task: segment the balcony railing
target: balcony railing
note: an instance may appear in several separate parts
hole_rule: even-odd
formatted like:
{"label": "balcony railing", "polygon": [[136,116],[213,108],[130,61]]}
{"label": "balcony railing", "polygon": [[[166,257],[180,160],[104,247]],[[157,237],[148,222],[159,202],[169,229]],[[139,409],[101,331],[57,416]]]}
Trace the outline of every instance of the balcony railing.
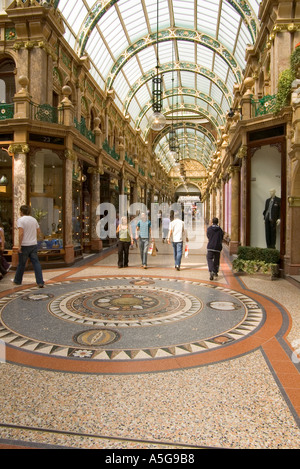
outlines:
{"label": "balcony railing", "polygon": [[34,120],[51,123],[58,123],[58,116],[59,112],[57,108],[52,106],[48,104],[36,104],[32,102],[30,104],[30,117]]}
{"label": "balcony railing", "polygon": [[275,109],[276,101],[276,95],[267,95],[263,97],[263,98],[255,100],[254,98],[251,99],[252,109],[252,113],[253,117],[255,117],[274,113]]}
{"label": "balcony railing", "polygon": [[111,148],[108,143],[107,139],[106,138],[102,145],[104,150],[112,157],[116,160],[120,160],[120,155],[116,152],[115,148]]}
{"label": "balcony railing", "polygon": [[2,103],[4,104],[0,104],[0,120],[10,119],[14,117],[14,104],[6,104]]}
{"label": "balcony railing", "polygon": [[[37,104],[33,102],[30,102],[29,111],[29,117],[30,119],[42,122],[58,124],[63,122],[63,106],[59,109],[48,104]],[[75,128],[85,137],[93,143],[95,143],[95,133],[92,131],[87,129],[84,117],[80,122],[75,118],[74,123]],[[14,103],[10,104],[2,103],[0,106],[0,120],[4,120],[14,118]]]}
{"label": "balcony railing", "polygon": [[95,135],[92,131],[87,129],[85,121],[86,120],[82,117],[80,122],[75,118],[74,120],[75,128],[85,137],[93,143],[95,143]]}

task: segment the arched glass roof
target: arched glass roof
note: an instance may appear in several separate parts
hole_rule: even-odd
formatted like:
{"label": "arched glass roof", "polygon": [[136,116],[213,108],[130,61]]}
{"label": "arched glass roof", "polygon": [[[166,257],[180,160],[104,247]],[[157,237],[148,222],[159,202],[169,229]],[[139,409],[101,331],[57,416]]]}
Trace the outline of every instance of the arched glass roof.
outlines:
{"label": "arched glass roof", "polygon": [[[220,135],[220,128],[224,125],[226,114],[232,104],[234,84],[242,81],[246,47],[255,42],[259,25],[257,17],[260,0],[64,0],[56,0],[55,5],[60,11],[65,22],[65,38],[79,56],[88,56],[91,64],[91,73],[101,89],[105,91],[114,89],[116,103],[124,115],[130,116],[131,125],[139,130],[146,141],[149,129],[149,118],[152,114],[152,79],[156,73],[158,64],[162,79],[162,111],[167,117],[167,129],[176,124],[180,158],[193,157],[207,167],[215,148],[215,143]],[[156,140],[155,151],[167,172],[175,163],[169,156],[168,133],[164,129]]]}

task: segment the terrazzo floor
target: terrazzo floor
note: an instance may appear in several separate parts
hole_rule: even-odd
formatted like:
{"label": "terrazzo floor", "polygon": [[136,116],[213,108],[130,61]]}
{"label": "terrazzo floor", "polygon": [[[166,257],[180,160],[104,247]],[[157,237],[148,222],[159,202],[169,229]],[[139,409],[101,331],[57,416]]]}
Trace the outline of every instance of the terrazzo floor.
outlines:
{"label": "terrazzo floor", "polygon": [[32,271],[26,272],[22,286],[12,288],[13,273],[9,273],[0,283],[0,351],[2,355],[0,366],[0,449],[32,448],[123,449],[195,450],[200,449],[298,449],[300,441],[300,299],[299,288],[283,279],[272,281],[264,276],[233,275],[225,248],[218,279],[209,282],[204,248],[191,250],[188,258],[184,258],[180,272],[174,269],[172,247],[159,241],[157,256],[149,258],[147,271],[141,268],[138,248],[130,250],[129,268],[117,269],[117,252],[111,248],[98,255],[88,255],[73,267],[54,270],[44,270],[45,290],[37,289]]}

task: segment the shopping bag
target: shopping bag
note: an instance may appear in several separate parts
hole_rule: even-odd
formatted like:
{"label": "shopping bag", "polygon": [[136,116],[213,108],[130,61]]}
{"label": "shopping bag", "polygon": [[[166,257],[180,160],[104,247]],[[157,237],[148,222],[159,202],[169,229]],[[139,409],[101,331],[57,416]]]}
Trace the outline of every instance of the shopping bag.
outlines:
{"label": "shopping bag", "polygon": [[157,249],[154,241],[152,244],[153,245],[152,250],[152,254],[150,255],[155,256],[157,255]]}
{"label": "shopping bag", "polygon": [[189,248],[187,244],[186,243],[185,250],[185,258],[187,258],[189,253]]}
{"label": "shopping bag", "polygon": [[153,251],[153,244],[155,243],[150,243],[148,249],[148,255],[152,255]]}

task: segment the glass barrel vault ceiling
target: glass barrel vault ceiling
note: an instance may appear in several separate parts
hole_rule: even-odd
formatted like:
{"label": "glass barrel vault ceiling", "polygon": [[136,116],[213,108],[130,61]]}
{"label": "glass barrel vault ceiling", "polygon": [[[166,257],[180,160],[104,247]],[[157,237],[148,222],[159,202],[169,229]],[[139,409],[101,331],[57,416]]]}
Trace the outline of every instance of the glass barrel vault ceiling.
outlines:
{"label": "glass barrel vault ceiling", "polygon": [[157,59],[163,80],[163,111],[167,118],[167,126],[155,140],[155,153],[168,173],[176,162],[169,152],[168,131],[172,123],[176,128],[180,159],[194,158],[207,167],[216,148],[215,143],[220,136],[220,128],[224,125],[226,114],[232,104],[234,84],[242,81],[246,46],[255,42],[258,26],[257,16],[260,0],[60,0],[56,0],[56,5],[64,18],[66,31],[65,38],[79,56],[88,56],[91,64],[91,73],[102,90],[115,89],[115,101],[124,114],[130,116],[132,127],[140,129],[145,141],[149,130],[148,120],[152,112],[152,78],[156,72]]}

